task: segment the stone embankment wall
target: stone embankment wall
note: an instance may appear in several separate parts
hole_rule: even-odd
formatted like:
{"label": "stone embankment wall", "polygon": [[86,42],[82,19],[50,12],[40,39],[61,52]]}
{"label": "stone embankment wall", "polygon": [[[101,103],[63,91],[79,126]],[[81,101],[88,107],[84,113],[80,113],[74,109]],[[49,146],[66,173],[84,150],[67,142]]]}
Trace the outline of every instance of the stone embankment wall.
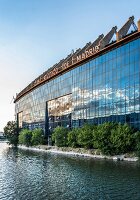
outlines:
{"label": "stone embankment wall", "polygon": [[138,157],[133,153],[129,154],[129,153],[127,154],[111,156],[103,155],[100,150],[96,149],[88,149],[80,148],[62,147],[57,147],[53,146],[41,145],[31,147],[27,147],[19,145],[19,148],[23,149],[27,149],[37,151],[41,151],[49,153],[60,154],[74,156],[79,156],[95,158],[102,159],[110,159],[120,161],[138,161]]}

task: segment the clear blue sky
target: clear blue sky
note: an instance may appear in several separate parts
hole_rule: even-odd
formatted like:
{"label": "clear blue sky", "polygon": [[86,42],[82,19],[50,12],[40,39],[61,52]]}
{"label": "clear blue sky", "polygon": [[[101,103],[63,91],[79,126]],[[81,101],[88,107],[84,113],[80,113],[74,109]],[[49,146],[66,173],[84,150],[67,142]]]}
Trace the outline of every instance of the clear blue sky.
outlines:
{"label": "clear blue sky", "polygon": [[130,16],[134,15],[136,23],[140,17],[140,0],[118,0],[116,1],[108,0],[44,0],[0,0],[0,76],[0,132],[6,124],[8,120],[14,120],[14,104],[10,104],[13,95],[14,95],[30,83],[35,78],[47,69],[71,52],[71,50],[84,46],[87,42],[95,40],[99,34],[106,33],[114,26],[117,25],[119,29]]}

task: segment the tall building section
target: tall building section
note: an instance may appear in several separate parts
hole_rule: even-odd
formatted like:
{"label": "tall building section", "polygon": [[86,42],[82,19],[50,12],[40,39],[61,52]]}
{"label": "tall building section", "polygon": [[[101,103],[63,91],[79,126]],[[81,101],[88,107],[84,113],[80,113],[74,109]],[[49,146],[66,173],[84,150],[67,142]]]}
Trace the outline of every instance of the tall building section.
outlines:
{"label": "tall building section", "polygon": [[17,119],[19,127],[26,127],[33,129],[38,127],[43,128],[46,134],[49,134],[56,126],[73,127],[77,127],[81,126],[85,123],[99,124],[110,121],[124,123],[128,123],[133,127],[140,129],[140,21],[138,21],[137,26],[134,22],[134,18],[132,15],[119,31],[115,26],[105,35],[101,35],[93,42],[87,43],[82,49],[78,49],[53,66],[33,81],[16,96],[15,103],[16,121]]}

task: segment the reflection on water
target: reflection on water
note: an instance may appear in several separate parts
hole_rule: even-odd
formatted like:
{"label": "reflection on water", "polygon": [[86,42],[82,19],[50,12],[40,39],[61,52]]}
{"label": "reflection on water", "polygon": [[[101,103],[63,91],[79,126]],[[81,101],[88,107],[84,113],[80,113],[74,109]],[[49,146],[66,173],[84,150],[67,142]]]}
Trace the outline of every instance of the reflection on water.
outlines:
{"label": "reflection on water", "polygon": [[0,200],[95,200],[103,199],[112,200],[131,199],[133,200],[140,199],[140,164],[138,163],[116,162],[112,161],[96,160],[88,158],[67,157],[60,155],[52,155],[44,153],[40,153],[22,150],[13,149],[9,149],[6,144],[0,142]]}

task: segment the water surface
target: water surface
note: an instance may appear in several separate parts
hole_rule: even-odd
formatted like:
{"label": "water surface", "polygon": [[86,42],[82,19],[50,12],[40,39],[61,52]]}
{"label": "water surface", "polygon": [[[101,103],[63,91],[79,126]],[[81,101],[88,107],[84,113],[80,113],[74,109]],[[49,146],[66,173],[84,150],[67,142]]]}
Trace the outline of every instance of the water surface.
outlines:
{"label": "water surface", "polygon": [[125,199],[140,200],[140,164],[137,162],[120,162],[101,160],[96,160],[92,158],[82,158],[51,154],[36,152],[25,150],[20,150],[8,148],[6,144],[0,142],[0,200],[114,200],[123,200]]}

